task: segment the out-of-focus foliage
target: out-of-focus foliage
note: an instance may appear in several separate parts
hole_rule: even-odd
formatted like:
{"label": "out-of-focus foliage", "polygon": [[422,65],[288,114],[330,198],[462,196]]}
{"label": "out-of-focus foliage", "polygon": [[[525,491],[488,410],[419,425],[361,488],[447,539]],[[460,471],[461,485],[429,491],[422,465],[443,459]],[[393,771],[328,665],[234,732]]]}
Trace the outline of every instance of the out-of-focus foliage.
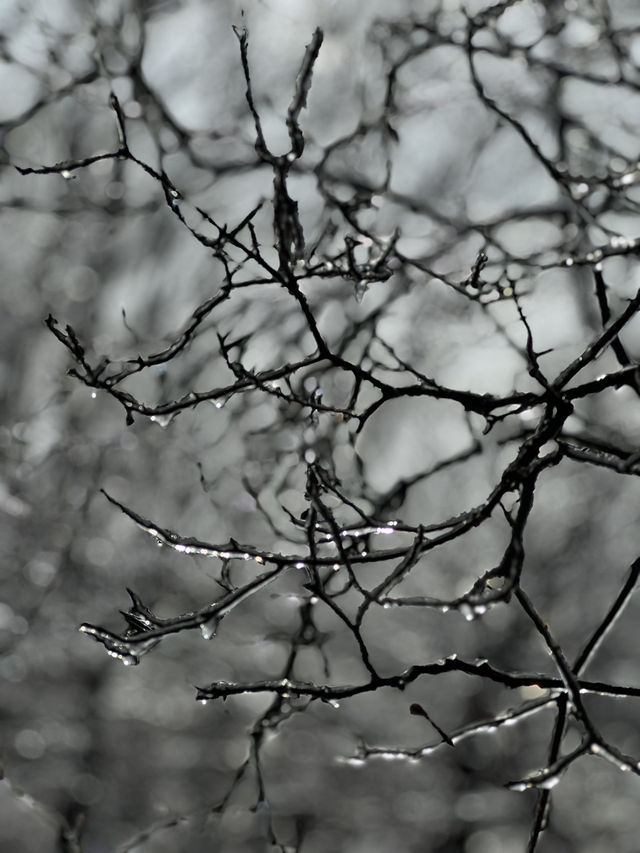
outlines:
{"label": "out-of-focus foliage", "polygon": [[0,788],[0,848],[15,851],[294,851],[600,851],[636,851],[639,735],[634,585],[638,574],[639,157],[640,15],[635,2],[360,2],[60,0],[24,4],[9,1],[0,8],[0,243],[2,274],[0,521],[5,564],[0,610],[4,782]]}

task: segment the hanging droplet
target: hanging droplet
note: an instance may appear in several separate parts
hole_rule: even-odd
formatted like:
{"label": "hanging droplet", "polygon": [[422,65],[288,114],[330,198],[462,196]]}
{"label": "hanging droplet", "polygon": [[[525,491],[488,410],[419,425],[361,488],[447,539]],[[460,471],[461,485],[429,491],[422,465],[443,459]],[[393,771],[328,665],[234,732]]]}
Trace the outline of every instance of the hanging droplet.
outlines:
{"label": "hanging droplet", "polygon": [[356,283],[354,287],[354,294],[356,302],[360,304],[363,300],[366,293],[368,291],[369,285],[368,281],[365,279],[359,279]]}
{"label": "hanging droplet", "polygon": [[174,419],[175,413],[167,414],[152,415],[150,418],[151,421],[157,424],[162,428],[165,429],[169,426],[173,419]]}
{"label": "hanging droplet", "polygon": [[201,634],[205,640],[210,640],[215,637],[217,631],[218,623],[218,619],[214,618],[200,625]]}

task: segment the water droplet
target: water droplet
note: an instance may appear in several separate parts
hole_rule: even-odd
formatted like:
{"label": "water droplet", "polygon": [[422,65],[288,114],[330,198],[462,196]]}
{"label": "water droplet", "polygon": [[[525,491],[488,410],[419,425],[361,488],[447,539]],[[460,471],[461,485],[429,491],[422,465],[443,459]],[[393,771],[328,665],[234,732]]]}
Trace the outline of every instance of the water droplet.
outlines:
{"label": "water droplet", "polygon": [[571,193],[574,199],[579,200],[585,197],[589,191],[589,186],[586,182],[582,182],[572,186]]}
{"label": "water droplet", "polygon": [[124,653],[113,648],[109,648],[105,643],[105,647],[108,655],[113,658],[119,660],[126,666],[136,666],[139,662],[138,658],[135,654]]}
{"label": "water droplet", "polygon": [[362,303],[365,295],[369,288],[369,284],[366,279],[361,279],[354,285],[354,293],[355,299],[357,303]]}
{"label": "water droplet", "polygon": [[150,417],[150,420],[155,423],[162,428],[165,429],[169,426],[172,421],[174,417],[174,413],[166,414],[154,415]]}
{"label": "water droplet", "polygon": [[610,241],[610,245],[612,249],[626,249],[633,248],[636,244],[636,240],[632,238],[620,235],[620,236],[613,237]]}
{"label": "water droplet", "polygon": [[205,640],[210,640],[215,637],[218,625],[218,619],[214,618],[200,625],[201,634]]}
{"label": "water droplet", "polygon": [[468,621],[472,621],[480,617],[486,613],[488,608],[483,604],[470,604],[467,602],[462,602],[459,606],[459,611],[464,618]]}
{"label": "water droplet", "polygon": [[465,602],[459,606],[459,610],[460,614],[468,621],[472,621],[475,617],[474,615],[473,608]]}
{"label": "water droplet", "polygon": [[636,182],[640,176],[640,172],[636,171],[631,171],[619,177],[614,183],[618,186],[628,186]]}

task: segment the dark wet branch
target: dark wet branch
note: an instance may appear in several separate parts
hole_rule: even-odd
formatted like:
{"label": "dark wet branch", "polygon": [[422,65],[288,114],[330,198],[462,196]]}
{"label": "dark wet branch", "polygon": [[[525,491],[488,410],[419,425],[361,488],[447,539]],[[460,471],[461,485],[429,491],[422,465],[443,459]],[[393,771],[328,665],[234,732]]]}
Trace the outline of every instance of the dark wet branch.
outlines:
{"label": "dark wet branch", "polygon": [[[599,755],[621,770],[638,773],[638,764],[605,739],[591,717],[584,698],[591,693],[622,700],[640,697],[640,687],[584,678],[638,584],[640,561],[636,560],[610,607],[585,640],[574,663],[524,589],[536,532],[535,509],[546,501],[546,480],[582,464],[607,469],[607,476],[640,474],[640,456],[633,438],[619,438],[606,422],[593,426],[582,412],[606,390],[629,387],[638,393],[638,369],[619,337],[640,311],[640,290],[616,316],[608,298],[609,263],[637,264],[638,239],[614,232],[610,223],[639,213],[631,188],[640,181],[636,163],[612,164],[621,153],[578,115],[570,115],[560,94],[565,80],[640,92],[630,59],[631,30],[617,31],[606,6],[591,12],[601,45],[611,50],[618,77],[573,65],[573,53],[555,60],[545,40],[555,38],[571,17],[565,8],[544,6],[537,42],[522,44],[500,23],[518,0],[505,0],[467,17],[466,30],[446,29],[439,5],[423,17],[378,21],[372,37],[382,56],[380,94],[325,148],[306,142],[301,121],[324,36],[317,28],[305,50],[283,120],[290,150],[278,155],[272,150],[247,29],[235,27],[255,150],[226,165],[197,152],[198,142],[236,138],[236,130],[194,135],[173,116],[143,75],[144,34],[123,63],[139,97],[156,105],[143,119],[158,154],[141,159],[126,108],[111,93],[114,149],[38,167],[15,166],[20,175],[74,177],[97,162],[134,168],[152,180],[157,199],[151,205],[207,252],[219,272],[186,321],[156,344],[137,346],[119,359],[94,356],[83,319],[61,325],[51,313],[44,322],[71,359],[70,376],[122,405],[130,425],[138,415],[169,425],[177,413],[233,401],[227,430],[244,430],[258,449],[247,450],[258,473],[240,477],[274,548],[250,542],[187,537],[142,515],[103,491],[110,504],[155,540],[178,554],[215,560],[216,597],[186,613],[160,616],[134,591],[119,632],[85,622],[80,628],[124,664],[136,664],[171,635],[196,629],[208,640],[243,606],[259,615],[275,580],[296,592],[296,622],[280,637],[285,653],[274,678],[248,677],[197,688],[202,703],[246,694],[269,698],[247,732],[247,753],[207,816],[223,814],[241,785],[252,784],[253,810],[263,811],[266,841],[284,852],[263,749],[267,737],[315,702],[338,703],[386,689],[401,691],[425,678],[457,673],[519,693],[517,706],[444,728],[435,690],[426,704],[407,700],[407,713],[422,717],[438,734],[437,742],[417,747],[361,745],[351,762],[389,756],[424,760],[436,750],[548,711],[554,712],[544,766],[510,784],[514,790],[538,789],[527,850],[534,853],[548,824],[552,790],[568,768],[588,754]],[[395,189],[396,151],[416,106],[403,81],[414,63],[440,48],[466,60],[474,104],[524,146],[557,192],[550,201],[525,207],[516,198],[498,214],[474,218],[464,197],[439,203],[458,169],[470,176],[485,153],[485,141],[438,178],[417,179],[415,192]],[[510,607],[518,601],[533,636],[548,651],[555,671],[538,673],[450,656],[434,662],[385,662],[367,630],[371,615],[384,608],[400,619],[409,615],[429,631],[430,609],[480,620],[492,606]],[[369,482],[360,449],[382,413],[418,402],[455,409],[467,441],[427,456],[377,490]],[[448,379],[456,346],[473,348],[478,342],[471,333],[448,345],[451,354],[434,363],[426,332],[411,317],[400,334],[397,319],[420,304],[443,312],[441,301],[464,321],[486,320],[517,365],[501,393]],[[601,330],[566,362],[556,351],[554,380],[536,334],[535,276],[544,272],[561,286],[573,267],[594,280],[595,292],[580,291]],[[219,221],[214,201],[192,203],[162,141],[168,130],[193,166],[207,167],[207,189],[222,174],[259,170],[274,177],[268,200],[251,198],[232,224]],[[478,528],[503,523],[505,538],[491,560],[476,559],[472,579],[437,597],[423,558],[453,543],[453,550]],[[538,141],[526,98],[513,110],[483,61],[520,63],[535,82],[547,81],[550,143]],[[327,616],[361,663],[362,683],[337,683],[329,634],[319,627]],[[186,381],[177,391],[161,384],[155,403],[140,398],[137,381],[171,365],[185,367]],[[544,247],[509,248],[505,226],[536,228],[545,221],[559,233]],[[459,474],[455,508],[435,512],[424,496],[431,485]],[[465,486],[501,428],[495,442],[500,450],[480,498],[468,496]],[[584,133],[598,168],[585,171],[572,161],[571,134]],[[309,649],[320,657],[322,677],[314,681],[299,676]],[[296,192],[300,177],[315,183],[316,216],[303,215],[309,198]],[[156,823],[121,847],[130,850],[182,817]],[[80,850],[80,825],[61,828],[63,850]],[[198,459],[200,485],[215,505],[214,477]],[[267,409],[266,425],[244,428],[254,403]],[[581,729],[582,741],[567,751],[565,739],[571,720]],[[617,363],[595,376],[594,366],[609,349]],[[270,308],[251,321],[254,294]],[[379,166],[370,171],[368,145],[375,145]],[[425,246],[405,250],[416,232]],[[469,556],[450,560],[469,571]],[[74,181],[63,188],[70,197],[82,182]],[[48,103],[42,97],[22,121]],[[242,583],[233,583],[238,565],[243,565]],[[339,317],[327,321],[327,305]]]}

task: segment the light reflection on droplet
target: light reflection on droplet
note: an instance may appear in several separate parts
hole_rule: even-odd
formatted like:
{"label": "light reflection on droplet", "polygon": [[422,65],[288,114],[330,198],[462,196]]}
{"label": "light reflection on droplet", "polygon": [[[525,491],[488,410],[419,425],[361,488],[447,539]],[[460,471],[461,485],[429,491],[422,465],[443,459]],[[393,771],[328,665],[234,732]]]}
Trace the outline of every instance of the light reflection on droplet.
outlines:
{"label": "light reflection on droplet", "polygon": [[200,629],[202,635],[204,639],[208,641],[215,637],[218,625],[218,619],[213,619],[201,624]]}
{"label": "light reflection on droplet", "polygon": [[169,414],[162,414],[152,415],[150,418],[151,422],[155,423],[159,426],[164,429],[168,427],[171,423],[174,417],[173,413]]}
{"label": "light reflection on droplet", "polygon": [[351,767],[362,767],[366,763],[364,759],[355,757],[348,758],[340,758],[336,759],[338,763],[344,764]]}
{"label": "light reflection on droplet", "polygon": [[362,303],[365,295],[369,288],[369,284],[364,278],[355,283],[354,292],[355,299],[357,303]]}

